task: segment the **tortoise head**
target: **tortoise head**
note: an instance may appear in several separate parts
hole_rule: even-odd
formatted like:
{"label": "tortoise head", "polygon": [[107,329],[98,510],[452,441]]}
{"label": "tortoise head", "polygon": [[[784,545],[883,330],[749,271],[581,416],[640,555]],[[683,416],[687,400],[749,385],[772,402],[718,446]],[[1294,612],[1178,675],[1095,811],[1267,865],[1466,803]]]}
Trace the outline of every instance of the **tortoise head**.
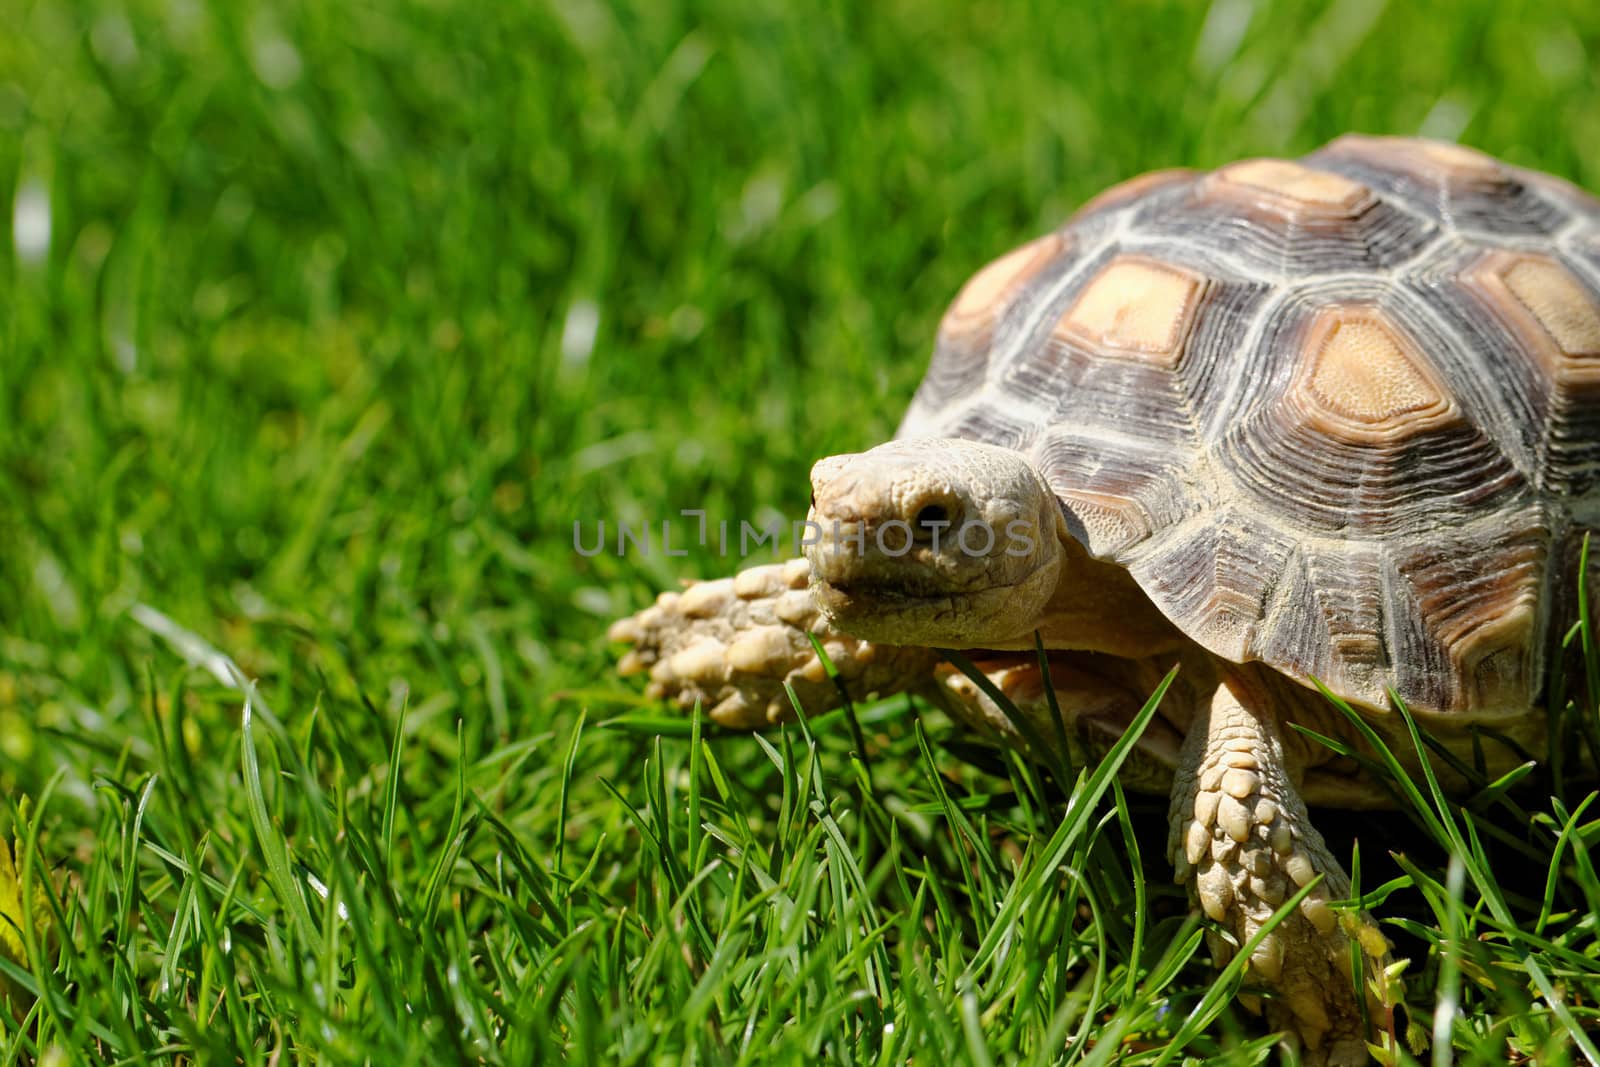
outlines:
{"label": "tortoise head", "polygon": [[1059,500],[1026,458],[1010,450],[963,439],[895,440],[863,453],[828,457],[812,469],[813,499],[806,550],[816,602],[832,624],[848,634],[885,644],[982,647],[1029,634],[1058,586],[1068,535]]}

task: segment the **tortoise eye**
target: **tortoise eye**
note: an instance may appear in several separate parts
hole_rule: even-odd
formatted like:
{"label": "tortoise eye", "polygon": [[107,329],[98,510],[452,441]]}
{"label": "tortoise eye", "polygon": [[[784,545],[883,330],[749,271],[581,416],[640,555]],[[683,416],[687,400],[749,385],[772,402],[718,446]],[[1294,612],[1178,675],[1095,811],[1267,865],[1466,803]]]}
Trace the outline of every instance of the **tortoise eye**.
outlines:
{"label": "tortoise eye", "polygon": [[917,512],[914,522],[918,528],[930,531],[937,525],[949,525],[949,512],[945,506],[938,504],[930,504],[923,507]]}

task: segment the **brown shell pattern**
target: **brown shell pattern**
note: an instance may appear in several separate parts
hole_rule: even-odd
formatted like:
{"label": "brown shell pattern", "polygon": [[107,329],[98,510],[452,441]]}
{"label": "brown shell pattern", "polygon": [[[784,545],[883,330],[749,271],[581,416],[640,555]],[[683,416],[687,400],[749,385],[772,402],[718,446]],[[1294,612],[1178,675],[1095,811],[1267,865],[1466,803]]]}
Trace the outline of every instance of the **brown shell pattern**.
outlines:
{"label": "brown shell pattern", "polygon": [[1204,174],[1172,170],[1134,179],[1097,197],[1061,229],[997,260],[968,282],[942,323],[932,363],[898,436],[960,436],[1004,444],[1032,457],[1057,491],[1091,552],[1126,566],[1156,603],[1197,642],[1232,661],[1259,660],[1372,708],[1386,708],[1391,687],[1417,709],[1511,716],[1539,703],[1548,648],[1574,607],[1578,545],[1600,515],[1600,201],[1551,176],[1518,169],[1465,147],[1422,140],[1347,136],[1298,161],[1251,159]]}

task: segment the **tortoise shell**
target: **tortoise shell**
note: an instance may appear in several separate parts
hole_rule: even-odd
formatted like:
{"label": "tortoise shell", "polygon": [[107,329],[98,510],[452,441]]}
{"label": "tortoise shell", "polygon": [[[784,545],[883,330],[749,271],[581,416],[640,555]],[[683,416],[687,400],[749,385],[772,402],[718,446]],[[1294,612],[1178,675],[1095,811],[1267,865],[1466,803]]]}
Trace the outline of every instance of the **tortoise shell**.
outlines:
{"label": "tortoise shell", "polygon": [[1062,228],[989,264],[963,288],[942,322],[932,362],[897,436],[955,436],[992,442],[1028,454],[1061,498],[1074,533],[1096,557],[1124,565],[1154,602],[1199,645],[1233,662],[1257,660],[1370,708],[1386,708],[1389,688],[1421,711],[1516,716],[1541,703],[1547,652],[1575,607],[1579,545],[1600,512],[1600,202],[1571,185],[1451,143],[1347,135],[1299,161],[1254,158],[1207,173],[1164,171],[1133,179],[1093,199]]}

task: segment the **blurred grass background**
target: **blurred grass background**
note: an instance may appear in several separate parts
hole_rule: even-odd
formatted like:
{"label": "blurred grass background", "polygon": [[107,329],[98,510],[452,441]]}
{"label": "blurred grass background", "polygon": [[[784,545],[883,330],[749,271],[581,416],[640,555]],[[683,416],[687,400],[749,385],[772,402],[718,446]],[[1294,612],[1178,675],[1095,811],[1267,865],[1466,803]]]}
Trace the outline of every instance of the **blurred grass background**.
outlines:
{"label": "blurred grass background", "polygon": [[[0,252],[0,794],[40,796],[58,775],[44,824],[60,879],[99,885],[150,774],[180,757],[191,769],[154,787],[150,818],[214,835],[216,877],[268,909],[271,850],[251,841],[240,791],[239,699],[196,674],[128,613],[144,602],[238,660],[306,754],[335,730],[339,786],[370,797],[382,782],[403,706],[409,812],[400,814],[421,880],[447,842],[457,771],[529,842],[590,857],[620,900],[639,873],[635,827],[602,776],[633,797],[652,742],[630,735],[580,748],[567,776],[560,761],[582,707],[601,717],[617,705],[561,693],[632,690],[611,678],[603,624],[677,578],[731,570],[711,554],[580,558],[572,549],[573,520],[662,519],[690,506],[730,519],[802,515],[812,459],[877,443],[890,433],[924,366],[936,320],[962,280],[991,257],[1056,224],[1099,188],[1154,167],[1305,151],[1346,130],[1440,135],[1600,188],[1600,15],[1590,0],[1175,4],[880,2],[533,3],[0,0]],[[172,872],[143,853],[111,930],[160,939],[174,912]],[[291,1009],[260,1002],[212,1052],[263,1056]],[[148,956],[75,986],[74,996],[149,995]],[[149,1008],[128,1041],[199,1041],[176,1003]],[[327,847],[278,800],[286,841]],[[337,1059],[337,1042],[294,1032]]]}

